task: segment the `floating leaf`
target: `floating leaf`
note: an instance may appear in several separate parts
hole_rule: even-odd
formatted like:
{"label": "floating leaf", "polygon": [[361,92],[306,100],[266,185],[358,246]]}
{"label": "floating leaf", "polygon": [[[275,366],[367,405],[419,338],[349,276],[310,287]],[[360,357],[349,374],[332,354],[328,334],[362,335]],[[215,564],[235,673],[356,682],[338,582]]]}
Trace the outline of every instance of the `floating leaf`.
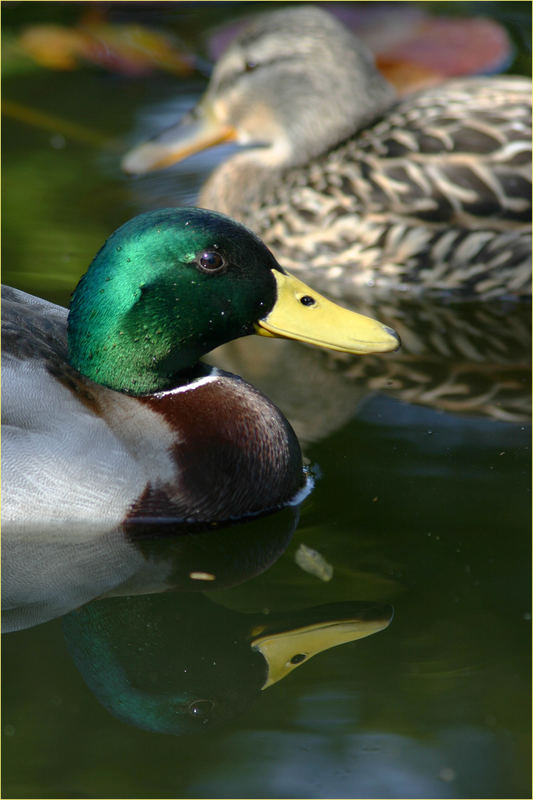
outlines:
{"label": "floating leaf", "polygon": [[328,582],[333,576],[333,566],[316,550],[301,543],[298,548],[295,554],[295,562],[301,569],[308,573],[313,575],[323,581]]}
{"label": "floating leaf", "polygon": [[418,23],[408,37],[397,43],[376,51],[376,63],[389,80],[401,91],[410,91],[456,76],[494,73],[503,70],[508,64],[512,55],[512,48],[508,35],[499,24],[485,18],[467,19],[429,18]]}
{"label": "floating leaf", "polygon": [[193,73],[195,69],[193,57],[179,48],[178,44],[172,37],[136,24],[114,25],[101,24],[87,26],[83,29],[88,39],[88,46],[85,55],[86,59],[112,71],[132,75],[145,74],[155,69],[159,69],[184,76]]}
{"label": "floating leaf", "polygon": [[40,65],[49,69],[62,70],[72,70],[77,68],[79,59],[83,54],[86,46],[84,35],[78,30],[57,25],[35,25],[25,29],[18,39],[19,46],[23,51]]}
{"label": "floating leaf", "polygon": [[159,69],[183,76],[192,74],[196,69],[194,56],[187,52],[172,36],[135,24],[114,25],[98,21],[86,21],[75,27],[43,24],[27,27],[18,39],[18,47],[41,66],[58,70],[73,70],[84,62],[94,64],[111,71],[129,75],[143,75]]}

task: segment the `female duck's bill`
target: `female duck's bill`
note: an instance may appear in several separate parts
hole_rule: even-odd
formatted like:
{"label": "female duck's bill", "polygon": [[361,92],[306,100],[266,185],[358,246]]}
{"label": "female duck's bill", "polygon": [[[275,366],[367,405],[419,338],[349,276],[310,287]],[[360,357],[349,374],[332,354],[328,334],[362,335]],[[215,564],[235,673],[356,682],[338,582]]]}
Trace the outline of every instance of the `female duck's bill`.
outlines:
{"label": "female duck's bill", "polygon": [[121,163],[122,168],[126,173],[134,175],[157,169],[163,169],[196,153],[221,143],[235,141],[239,138],[236,129],[228,124],[221,124],[212,111],[209,105],[202,103],[187,113],[180,121],[135,147],[126,154]]}
{"label": "female duck's bill", "polygon": [[237,130],[229,124],[223,124],[216,118],[209,104],[200,103],[197,107],[188,112],[179,122],[131,149],[122,159],[121,166],[126,173],[134,175],[145,173],[152,170],[165,168],[196,153],[221,143],[238,140]]}

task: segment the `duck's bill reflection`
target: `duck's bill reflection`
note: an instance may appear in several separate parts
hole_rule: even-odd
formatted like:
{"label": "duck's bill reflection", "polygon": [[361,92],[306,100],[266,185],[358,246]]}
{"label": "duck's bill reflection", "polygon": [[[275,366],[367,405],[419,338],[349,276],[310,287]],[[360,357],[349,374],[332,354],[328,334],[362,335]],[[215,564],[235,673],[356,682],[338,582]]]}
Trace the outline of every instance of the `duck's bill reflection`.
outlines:
{"label": "duck's bill reflection", "polygon": [[306,662],[315,655],[336,646],[352,642],[371,635],[387,628],[393,618],[393,610],[391,606],[350,603],[326,606],[322,609],[306,609],[302,614],[300,622],[293,616],[290,629],[285,628],[274,620],[265,625],[259,626],[253,631],[252,648],[260,652],[266,660],[268,667],[267,677],[261,689],[266,689],[286,676],[299,665]]}

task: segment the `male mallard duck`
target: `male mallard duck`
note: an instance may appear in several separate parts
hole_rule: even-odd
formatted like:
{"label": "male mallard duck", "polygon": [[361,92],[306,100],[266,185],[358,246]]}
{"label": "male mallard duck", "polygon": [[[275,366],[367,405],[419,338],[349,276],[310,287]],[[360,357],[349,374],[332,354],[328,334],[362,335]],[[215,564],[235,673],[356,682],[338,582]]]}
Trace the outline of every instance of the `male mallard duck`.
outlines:
{"label": "male mallard duck", "polygon": [[238,377],[198,364],[199,357],[221,343],[251,333],[298,339],[354,353],[391,351],[399,345],[395,332],[378,322],[338,307],[287,274],[255,234],[221,215],[198,209],[164,209],[140,215],[119,228],[104,244],[74,292],[70,311],[10,288],[5,291],[2,310],[3,342],[3,532],[38,532],[43,525],[100,525],[104,532],[141,518],[170,517],[191,524],[208,524],[264,513],[291,502],[304,485],[300,448],[290,424],[267,398]]}
{"label": "male mallard duck", "polygon": [[63,628],[69,652],[87,684],[96,697],[112,714],[125,722],[147,730],[176,735],[196,733],[227,722],[250,708],[258,694],[284,678],[315,655],[328,649],[369,636],[386,628],[392,619],[392,607],[382,604],[344,602],[280,613],[242,613],[215,605],[205,595],[170,593],[133,597],[100,599],[63,617]]}
{"label": "male mallard duck", "polygon": [[297,5],[256,16],[237,36],[216,65],[207,91],[196,107],[175,127],[130,152],[122,162],[126,172],[138,173],[165,165],[222,140],[235,140],[249,148],[218,166],[201,191],[198,205],[227,213],[253,228],[291,270],[305,271],[332,294],[356,294],[366,287],[443,292],[485,298],[531,294],[531,81],[520,77],[457,79],[399,100],[376,68],[366,47],[333,17],[319,7]]}

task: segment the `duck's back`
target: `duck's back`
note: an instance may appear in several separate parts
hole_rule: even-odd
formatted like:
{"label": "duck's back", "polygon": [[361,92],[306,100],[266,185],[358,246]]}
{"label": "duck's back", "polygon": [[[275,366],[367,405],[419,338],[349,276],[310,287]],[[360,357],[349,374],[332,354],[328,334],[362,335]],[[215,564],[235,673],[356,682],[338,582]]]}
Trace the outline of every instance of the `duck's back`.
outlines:
{"label": "duck's back", "polygon": [[121,520],[132,500],[146,483],[143,467],[129,453],[97,409],[98,398],[67,362],[66,326],[68,310],[17,290],[4,287],[2,293],[2,523],[20,525],[29,533],[50,524],[69,523],[99,525],[107,529]]}
{"label": "duck's back", "polygon": [[333,292],[344,293],[347,288],[408,286],[412,289],[454,290],[489,297],[503,294],[518,295],[530,294],[531,225],[531,82],[525,78],[503,77],[495,79],[458,80],[406,97],[374,123],[304,167],[294,168],[265,182],[261,199],[233,212],[255,229],[289,269],[310,272]]}

